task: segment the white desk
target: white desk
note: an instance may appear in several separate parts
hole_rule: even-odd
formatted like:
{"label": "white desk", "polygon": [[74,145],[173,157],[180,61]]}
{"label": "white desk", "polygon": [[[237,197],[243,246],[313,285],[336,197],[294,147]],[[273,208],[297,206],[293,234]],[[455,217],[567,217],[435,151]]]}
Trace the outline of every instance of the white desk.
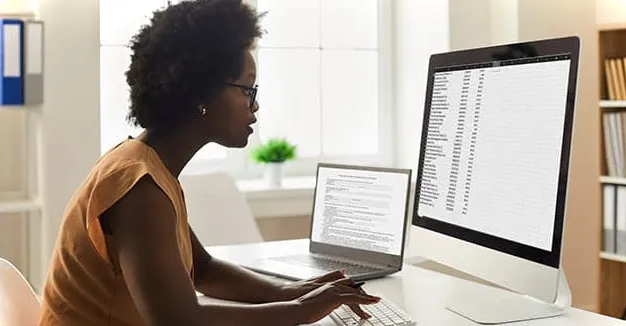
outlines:
{"label": "white desk", "polygon": [[[381,295],[389,299],[414,317],[418,322],[418,326],[474,326],[478,325],[444,308],[446,296],[452,293],[452,289],[468,286],[479,286],[474,283],[407,264],[402,271],[393,275],[383,278],[366,282],[364,289],[368,292]],[[206,247],[207,251],[214,256],[226,260],[244,252],[248,254],[253,253],[261,257],[298,252],[308,249],[308,239],[291,240],[239,245]],[[577,309],[571,309],[566,315],[559,317],[515,323],[510,325],[539,326],[593,326],[626,325],[626,321],[624,321]],[[314,325],[332,326],[336,324],[328,317]]]}

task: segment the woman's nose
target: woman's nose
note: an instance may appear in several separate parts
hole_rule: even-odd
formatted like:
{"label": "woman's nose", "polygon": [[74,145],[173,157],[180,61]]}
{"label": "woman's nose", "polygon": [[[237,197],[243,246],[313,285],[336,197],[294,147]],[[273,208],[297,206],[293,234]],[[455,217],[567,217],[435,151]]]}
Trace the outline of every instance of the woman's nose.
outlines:
{"label": "woman's nose", "polygon": [[258,101],[255,101],[255,102],[252,108],[252,112],[255,113],[259,110],[259,105]]}

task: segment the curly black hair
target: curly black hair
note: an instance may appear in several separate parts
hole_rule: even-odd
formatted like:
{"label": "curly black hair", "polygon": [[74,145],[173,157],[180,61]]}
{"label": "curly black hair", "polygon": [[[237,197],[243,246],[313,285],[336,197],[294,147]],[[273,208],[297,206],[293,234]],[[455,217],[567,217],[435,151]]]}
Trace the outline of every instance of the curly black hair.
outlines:
{"label": "curly black hair", "polygon": [[154,12],[149,24],[142,26],[139,31],[131,40],[130,47],[132,51],[130,66],[125,75],[130,89],[130,110],[126,119],[133,125],[148,129],[163,130],[178,126],[188,119],[200,105],[208,103],[224,86],[227,81],[236,79],[240,76],[245,52],[253,47],[256,39],[261,36],[259,21],[261,15],[240,0],[192,0],[179,3]]}

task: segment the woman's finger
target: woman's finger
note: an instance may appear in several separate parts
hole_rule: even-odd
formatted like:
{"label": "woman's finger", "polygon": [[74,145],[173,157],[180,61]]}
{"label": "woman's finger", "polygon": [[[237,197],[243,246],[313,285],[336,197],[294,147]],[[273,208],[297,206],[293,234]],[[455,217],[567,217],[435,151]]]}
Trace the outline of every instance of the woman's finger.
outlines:
{"label": "woman's finger", "polygon": [[360,287],[354,287],[354,283],[355,284],[352,280],[348,279],[346,280],[340,280],[333,283],[333,285],[340,287],[342,291],[346,292],[359,293],[367,295],[367,293]]}
{"label": "woman's finger", "polygon": [[371,304],[379,302],[380,298],[372,296],[360,294],[352,293],[341,293],[338,295],[340,303],[348,305]]}
{"label": "woman's finger", "polygon": [[333,287],[338,291],[337,293],[358,295],[369,298],[375,300],[380,300],[380,298],[379,297],[367,294],[365,291],[359,288],[355,288],[351,286],[347,286],[340,284],[333,284]]}
{"label": "woman's finger", "polygon": [[364,319],[368,319],[372,316],[371,315],[364,311],[359,305],[354,304],[350,304],[348,305],[351,310],[361,318]]}

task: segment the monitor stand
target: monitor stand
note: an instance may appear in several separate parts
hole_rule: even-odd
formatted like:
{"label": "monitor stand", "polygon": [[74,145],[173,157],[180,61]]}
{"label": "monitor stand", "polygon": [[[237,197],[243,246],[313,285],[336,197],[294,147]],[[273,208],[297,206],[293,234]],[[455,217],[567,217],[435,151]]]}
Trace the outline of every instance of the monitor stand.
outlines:
{"label": "monitor stand", "polygon": [[474,284],[467,295],[460,296],[456,296],[450,300],[446,306],[447,309],[464,317],[476,323],[483,324],[501,324],[527,320],[545,318],[558,316],[564,314],[571,306],[571,292],[566,278],[562,268],[559,271],[559,282],[557,296],[554,303],[545,302],[529,296],[518,294],[513,292],[484,285]]}

